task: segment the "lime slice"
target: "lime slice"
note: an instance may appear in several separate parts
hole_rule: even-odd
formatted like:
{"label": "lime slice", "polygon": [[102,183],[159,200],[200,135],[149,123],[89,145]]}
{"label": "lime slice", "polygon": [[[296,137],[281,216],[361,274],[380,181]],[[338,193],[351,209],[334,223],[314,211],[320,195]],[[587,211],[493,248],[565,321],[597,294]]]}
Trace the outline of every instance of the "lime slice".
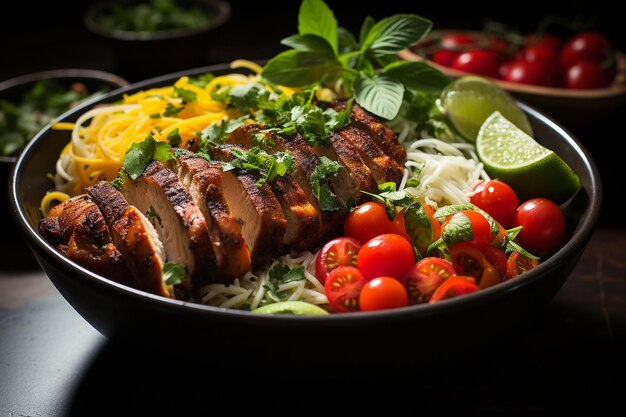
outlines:
{"label": "lime slice", "polygon": [[447,119],[458,133],[471,142],[475,142],[479,129],[483,123],[494,111],[498,111],[529,135],[533,134],[531,126],[525,114],[519,107],[514,99],[503,89],[491,82],[483,78],[475,76],[467,76],[459,78],[448,85],[443,91],[440,98],[440,102]]}
{"label": "lime slice", "polygon": [[479,130],[476,143],[477,153],[487,172],[491,177],[499,179],[511,185],[516,191],[521,202],[536,197],[543,197],[548,198],[559,204],[564,202],[576,193],[580,186],[579,178],[566,163],[554,152],[542,146],[531,137],[505,118],[501,113],[496,111],[486,120]]}

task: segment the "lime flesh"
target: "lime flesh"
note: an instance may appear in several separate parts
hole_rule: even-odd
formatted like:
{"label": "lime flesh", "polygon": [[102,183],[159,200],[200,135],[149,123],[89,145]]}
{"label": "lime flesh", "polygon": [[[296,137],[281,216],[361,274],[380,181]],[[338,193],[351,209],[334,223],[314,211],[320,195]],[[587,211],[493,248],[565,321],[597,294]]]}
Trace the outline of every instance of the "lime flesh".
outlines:
{"label": "lime flesh", "polygon": [[514,100],[506,91],[486,79],[475,76],[466,76],[458,79],[447,86],[443,91],[440,98],[440,104],[448,120],[454,129],[467,140],[475,142],[479,129],[484,122],[494,111],[498,111],[522,130],[530,135],[534,134],[527,117]]}
{"label": "lime flesh", "polygon": [[501,113],[496,111],[486,120],[479,130],[476,143],[477,153],[489,176],[504,181],[515,189],[521,202],[531,198],[540,197],[548,198],[559,204],[563,203],[575,194],[580,187],[579,178],[566,163],[555,153],[539,144],[535,140],[504,117]]}
{"label": "lime flesh", "polygon": [[253,313],[274,314],[311,315],[328,315],[328,312],[319,307],[312,304],[300,301],[285,301],[266,305],[258,308],[252,311]]}

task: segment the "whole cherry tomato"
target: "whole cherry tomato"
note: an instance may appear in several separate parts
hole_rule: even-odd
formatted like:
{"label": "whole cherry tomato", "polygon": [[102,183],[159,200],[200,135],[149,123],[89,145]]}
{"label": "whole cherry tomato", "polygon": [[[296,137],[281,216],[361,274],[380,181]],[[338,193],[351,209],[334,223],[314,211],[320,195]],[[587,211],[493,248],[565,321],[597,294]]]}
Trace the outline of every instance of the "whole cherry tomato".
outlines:
{"label": "whole cherry tomato", "polygon": [[443,36],[440,41],[440,46],[445,49],[452,50],[456,50],[460,49],[465,45],[477,42],[475,38],[467,34],[461,33],[450,33]]}
{"label": "whole cherry tomato", "polygon": [[365,243],[361,249],[357,261],[358,268],[367,281],[382,276],[388,276],[401,280],[415,263],[415,257],[412,246],[407,239],[397,234],[383,234],[372,239]]}
{"label": "whole cherry tomato", "polygon": [[491,227],[484,215],[477,211],[471,210],[464,210],[448,216],[442,225],[442,235],[444,240],[449,247],[458,246],[471,246],[480,250],[489,245],[492,240]]}
{"label": "whole cherry tomato", "polygon": [[611,53],[611,45],[607,37],[600,33],[591,31],[587,31],[575,35],[568,40],[562,49],[560,59],[564,68],[568,68],[573,65],[581,61],[589,61],[598,63],[602,63],[608,58]]}
{"label": "whole cherry tomato", "polygon": [[523,248],[536,255],[543,255],[551,252],[558,248],[564,237],[566,224],[564,216],[559,206],[549,199],[543,198],[535,198],[522,203],[517,210],[513,220],[513,226],[521,226],[522,229],[517,236],[517,239]]}
{"label": "whole cherry tomato", "polygon": [[429,302],[434,303],[447,299],[477,291],[479,289],[473,277],[456,276],[452,276],[442,283],[433,294]]}
{"label": "whole cherry tomato", "polygon": [[361,311],[371,311],[395,308],[407,306],[408,302],[407,292],[402,284],[394,278],[390,277],[378,277],[366,283],[361,291],[359,301]]}
{"label": "whole cherry tomato", "polygon": [[512,220],[519,205],[519,201],[516,192],[507,184],[499,180],[493,180],[483,181],[477,184],[474,189],[474,193],[470,199],[470,202],[486,212],[505,228],[510,228]]}
{"label": "whole cherry tomato", "polygon": [[497,78],[499,77],[499,67],[503,60],[503,55],[500,53],[495,51],[482,49],[473,49],[462,53],[456,57],[451,66],[454,69],[474,74]]}
{"label": "whole cherry tomato", "polygon": [[450,67],[455,58],[460,54],[454,51],[448,50],[438,50],[433,53],[430,57],[431,60],[436,63],[443,66]]}
{"label": "whole cherry tomato", "polygon": [[391,233],[406,235],[403,218],[401,214],[396,215],[393,221],[389,220],[386,211],[386,206],[379,202],[367,202],[358,206],[348,215],[344,224],[344,232],[345,236],[353,238],[362,243],[364,243],[373,238],[382,234]]}
{"label": "whole cherry tomato", "polygon": [[325,244],[319,252],[316,259],[316,276],[323,285],[331,271],[341,266],[352,266],[356,267],[358,254],[361,247],[361,243],[354,239],[346,237],[333,239]]}
{"label": "whole cherry tomato", "polygon": [[543,67],[539,62],[515,61],[509,65],[506,74],[503,79],[510,82],[543,86],[553,86],[553,77],[550,71]]}
{"label": "whole cherry tomato", "polygon": [[559,54],[563,46],[563,42],[557,37],[551,34],[545,33],[541,35],[531,34],[526,35],[525,38],[528,45],[539,45],[546,46],[552,49],[555,53]]}
{"label": "whole cherry tomato", "polygon": [[560,72],[560,63],[558,55],[552,48],[546,45],[531,45],[525,47],[517,53],[517,59],[523,61],[537,63],[546,71],[551,75],[550,80],[552,84],[557,80]]}
{"label": "whole cherry tomato", "polygon": [[568,68],[565,74],[565,79],[564,83],[566,88],[575,89],[584,89],[603,88],[608,86],[610,82],[608,74],[602,69],[598,63],[587,61],[582,61],[574,64]]}

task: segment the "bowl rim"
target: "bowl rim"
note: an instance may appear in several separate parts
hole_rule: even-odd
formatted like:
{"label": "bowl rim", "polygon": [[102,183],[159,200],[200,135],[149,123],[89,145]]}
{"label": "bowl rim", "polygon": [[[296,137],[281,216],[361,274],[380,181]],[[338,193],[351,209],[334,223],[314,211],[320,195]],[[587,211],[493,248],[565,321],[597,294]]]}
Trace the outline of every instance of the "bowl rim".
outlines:
{"label": "bowl rim", "polygon": [[153,31],[142,31],[111,30],[104,28],[98,24],[95,18],[99,12],[113,3],[110,1],[103,0],[94,3],[86,9],[83,15],[83,23],[88,30],[98,35],[111,39],[122,41],[153,41],[182,38],[202,33],[221,26],[229,20],[231,15],[231,8],[230,3],[224,0],[188,0],[188,2],[195,3],[202,3],[214,8],[218,13],[204,25],[192,28],[181,28]]}
{"label": "bowl rim", "polygon": [[[130,85],[130,82],[118,75],[113,73],[100,70],[83,68],[62,68],[58,69],[45,70],[19,75],[0,82],[0,95],[6,90],[16,87],[24,86],[46,79],[91,79],[98,80],[109,83],[115,87],[113,91],[126,86]],[[0,163],[13,163],[17,160],[18,156],[0,156]]]}
{"label": "bowl rim", "polygon": [[[9,183],[9,202],[12,214],[33,252],[67,268],[72,269],[91,284],[111,290],[118,296],[131,298],[136,301],[151,303],[154,308],[168,309],[183,314],[197,314],[227,321],[243,321],[251,325],[306,326],[310,325],[341,326],[348,324],[365,326],[376,322],[383,323],[387,320],[402,321],[415,319],[416,315],[429,317],[444,313],[465,311],[488,300],[501,299],[523,287],[530,286],[545,278],[544,274],[558,268],[560,258],[573,256],[584,247],[591,236],[599,217],[602,200],[602,185],[598,169],[590,154],[574,136],[549,117],[532,107],[517,101],[523,110],[563,138],[584,163],[585,169],[590,175],[589,204],[572,236],[557,252],[534,269],[515,279],[506,281],[492,287],[483,289],[465,297],[457,297],[433,304],[423,304],[382,311],[333,314],[326,316],[306,316],[257,314],[246,311],[211,306],[167,298],[123,285],[96,274],[66,258],[44,240],[29,222],[18,195],[24,165],[35,151],[39,142],[46,136],[51,126],[46,126],[27,145],[12,168]],[[175,81],[182,76],[194,76],[209,72],[225,71],[231,68],[228,64],[219,64],[171,73],[135,83],[99,97],[97,102],[110,102],[113,96],[133,93],[137,91]],[[92,101],[82,104],[58,117],[61,121],[88,110]]]}
{"label": "bowl rim", "polygon": [[[540,86],[528,84],[516,83],[496,78],[483,76],[501,87],[513,93],[526,94],[530,94],[547,97],[577,99],[598,99],[616,97],[626,95],[626,55],[623,51],[615,50],[618,70],[611,85],[603,88],[587,89],[571,89],[556,87]],[[399,52],[398,55],[402,60],[424,62],[433,67],[438,69],[445,74],[454,78],[471,75],[477,75],[438,64],[427,58],[413,51],[411,47]],[[442,35],[449,33],[461,33],[479,36],[486,36],[483,32],[477,30],[463,29],[442,29],[440,30],[432,30],[429,34]],[[424,39],[428,39],[427,35]]]}

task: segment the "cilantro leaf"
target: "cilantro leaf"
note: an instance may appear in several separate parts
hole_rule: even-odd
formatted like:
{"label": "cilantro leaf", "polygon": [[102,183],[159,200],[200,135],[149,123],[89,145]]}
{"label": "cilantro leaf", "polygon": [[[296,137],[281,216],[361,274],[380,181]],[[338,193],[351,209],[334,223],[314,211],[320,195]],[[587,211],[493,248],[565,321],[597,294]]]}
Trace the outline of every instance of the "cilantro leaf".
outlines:
{"label": "cilantro leaf", "polygon": [[183,103],[187,103],[196,102],[197,100],[197,94],[194,92],[190,90],[175,86],[174,87],[174,92],[176,96],[182,98],[183,102]]}
{"label": "cilantro leaf", "polygon": [[123,166],[127,174],[134,180],[140,177],[149,163],[154,160],[164,161],[171,158],[172,156],[170,152],[171,146],[165,142],[157,142],[150,134],[141,142],[133,143],[126,152],[123,161]]}
{"label": "cilantro leaf", "polygon": [[173,103],[167,103],[166,108],[163,114],[164,117],[173,116],[177,114],[182,111],[185,107],[177,107],[172,104]]}
{"label": "cilantro leaf", "polygon": [[279,292],[280,285],[288,282],[305,280],[304,270],[304,266],[297,266],[290,268],[288,265],[277,263],[269,270],[268,279],[265,284],[264,287],[275,301],[283,301],[287,299],[290,294],[286,291]]}
{"label": "cilantro leaf", "polygon": [[337,196],[332,191],[328,183],[328,179],[336,176],[342,170],[343,166],[337,162],[331,160],[324,156],[320,156],[320,164],[316,167],[309,180],[312,187],[312,193],[318,200],[320,207],[323,211],[332,211],[341,209],[341,205],[338,200]]}
{"label": "cilantro leaf", "polygon": [[225,171],[235,170],[239,172],[245,172],[254,175],[257,180],[255,184],[258,188],[267,182],[271,181],[278,176],[283,176],[294,169],[293,155],[289,152],[278,152],[271,155],[257,147],[254,147],[249,150],[234,148],[230,151],[233,157],[230,161],[223,163],[222,168]]}
{"label": "cilantro leaf", "polygon": [[190,77],[189,79],[189,83],[193,85],[201,88],[205,88],[208,83],[215,78],[213,74],[211,73],[206,73],[195,77]]}
{"label": "cilantro leaf", "polygon": [[179,130],[180,129],[176,128],[170,132],[167,136],[168,142],[172,147],[176,147],[180,145],[182,141],[181,137],[179,133]]}
{"label": "cilantro leaf", "polygon": [[175,285],[180,284],[187,274],[185,266],[181,264],[168,262],[164,264],[162,274],[164,282],[168,285]]}
{"label": "cilantro leaf", "polygon": [[247,114],[246,115],[233,119],[225,119],[220,122],[217,122],[210,125],[197,134],[206,147],[206,142],[217,145],[223,144],[228,135],[245,123],[246,120],[251,117]]}

